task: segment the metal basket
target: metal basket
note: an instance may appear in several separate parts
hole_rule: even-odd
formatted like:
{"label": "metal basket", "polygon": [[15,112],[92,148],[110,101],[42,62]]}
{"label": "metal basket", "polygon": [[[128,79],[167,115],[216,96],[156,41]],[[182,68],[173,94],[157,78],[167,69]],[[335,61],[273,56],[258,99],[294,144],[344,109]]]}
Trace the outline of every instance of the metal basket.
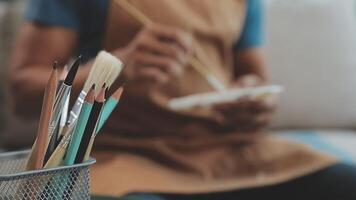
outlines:
{"label": "metal basket", "polygon": [[19,152],[13,152],[0,154],[0,200],[28,200],[26,199],[35,200],[67,200],[71,199],[76,200],[85,200],[90,199],[90,186],[89,167],[95,163],[95,159],[91,159],[85,163],[55,168],[31,171],[25,171],[25,167],[29,151],[21,151]]}

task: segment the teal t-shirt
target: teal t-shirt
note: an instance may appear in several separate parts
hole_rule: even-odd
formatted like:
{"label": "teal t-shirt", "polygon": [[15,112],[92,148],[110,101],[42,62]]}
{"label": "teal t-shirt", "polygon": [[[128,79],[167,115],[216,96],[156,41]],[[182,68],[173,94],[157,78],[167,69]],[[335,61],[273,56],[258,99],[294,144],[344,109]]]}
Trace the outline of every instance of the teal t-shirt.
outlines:
{"label": "teal t-shirt", "polygon": [[[46,25],[55,26],[59,26],[74,30],[78,33],[79,37],[78,45],[76,50],[77,54],[82,54],[85,59],[89,59],[95,56],[100,49],[102,49],[102,42],[106,28],[106,22],[108,11],[110,4],[109,0],[29,0],[25,18],[29,21]],[[263,6],[261,0],[247,0],[247,12],[242,33],[239,38],[236,38],[235,50],[239,50],[258,46],[262,44],[264,39],[263,36]]]}

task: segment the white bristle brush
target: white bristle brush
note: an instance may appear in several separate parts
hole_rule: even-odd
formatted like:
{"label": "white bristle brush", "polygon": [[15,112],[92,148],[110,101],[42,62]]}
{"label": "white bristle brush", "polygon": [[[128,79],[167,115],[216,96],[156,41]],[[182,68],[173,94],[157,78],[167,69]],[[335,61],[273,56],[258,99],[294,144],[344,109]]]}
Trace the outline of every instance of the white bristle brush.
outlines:
{"label": "white bristle brush", "polygon": [[69,118],[67,122],[69,124],[73,124],[76,120],[79,113],[85,97],[90,88],[94,83],[97,87],[101,87],[105,83],[108,88],[112,85],[122,70],[123,66],[121,61],[116,57],[105,51],[100,51],[95,60],[91,70],[82,90],[71,111]]}

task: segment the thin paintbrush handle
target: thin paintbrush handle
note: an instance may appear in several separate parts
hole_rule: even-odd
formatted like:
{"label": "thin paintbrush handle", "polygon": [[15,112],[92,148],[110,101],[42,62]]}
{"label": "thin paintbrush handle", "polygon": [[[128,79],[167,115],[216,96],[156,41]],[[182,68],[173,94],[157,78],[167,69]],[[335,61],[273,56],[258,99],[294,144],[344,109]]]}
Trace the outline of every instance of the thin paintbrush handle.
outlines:
{"label": "thin paintbrush handle", "polygon": [[[208,71],[208,69],[204,67],[196,57],[192,57],[188,62],[198,73],[202,75],[209,84],[210,86],[216,90],[222,90],[226,89],[225,85],[212,73]],[[123,9],[129,14],[141,23],[145,25],[149,25],[153,23],[153,21],[125,0],[115,0],[115,3],[118,5]]]}
{"label": "thin paintbrush handle", "polygon": [[59,128],[60,118],[61,115],[66,102],[70,95],[71,90],[71,86],[67,85],[63,83],[58,93],[57,93],[55,102],[53,110],[53,114],[51,117],[51,121],[49,127],[49,140],[47,143],[47,147],[45,157],[45,161],[46,163],[53,152],[55,150],[58,137]]}
{"label": "thin paintbrush handle", "polygon": [[88,103],[84,103],[81,111],[79,116],[77,124],[68,148],[66,156],[64,160],[64,164],[68,166],[69,165],[73,165],[82,139],[86,125],[88,121],[91,110],[93,106],[93,105]]}
{"label": "thin paintbrush handle", "polygon": [[86,98],[87,92],[83,90],[82,90],[79,95],[71,111],[70,112],[67,122],[69,124],[73,124],[78,119],[78,115],[79,115],[81,109],[84,102],[85,96]]}
{"label": "thin paintbrush handle", "polygon": [[49,159],[44,167],[44,168],[48,169],[46,168],[52,168],[60,166],[62,161],[63,161],[63,156],[65,155],[66,149],[67,148],[63,148],[60,146],[58,146],[51,156],[50,159]]}
{"label": "thin paintbrush handle", "polygon": [[98,134],[109,117],[117,105],[119,101],[113,98],[111,96],[104,105],[99,118],[95,133],[93,133],[93,134],[88,145],[83,161],[84,162],[88,160],[93,147],[96,135]]}
{"label": "thin paintbrush handle", "polygon": [[82,163],[86,154],[90,143],[94,144],[93,143],[94,141],[93,140],[96,134],[95,129],[96,131],[97,122],[101,112],[103,103],[95,102],[94,104],[88,120],[87,127],[86,125],[85,130],[81,141],[80,142],[76,157],[75,156],[74,164]]}
{"label": "thin paintbrush handle", "polygon": [[71,127],[61,139],[55,150],[47,162],[44,168],[51,168],[60,166],[62,164],[65,153],[67,151],[68,145],[72,136],[74,129],[72,128]]}
{"label": "thin paintbrush handle", "polygon": [[64,107],[63,108],[63,109],[60,120],[60,131],[58,132],[61,132],[66,123],[68,115],[69,103],[70,96],[67,97]]}
{"label": "thin paintbrush handle", "polygon": [[85,161],[89,160],[90,155],[92,150],[92,146],[93,147],[96,135],[97,134],[93,134],[93,136],[91,138],[87,148],[86,152],[84,156],[83,162],[87,162]]}
{"label": "thin paintbrush handle", "polygon": [[209,73],[206,69],[197,58],[193,57],[191,57],[190,61],[189,59],[189,64],[193,66],[195,70],[199,72],[199,73],[203,75],[206,80],[215,90],[220,91],[225,90],[226,88],[224,84],[215,76],[214,75],[213,73]]}

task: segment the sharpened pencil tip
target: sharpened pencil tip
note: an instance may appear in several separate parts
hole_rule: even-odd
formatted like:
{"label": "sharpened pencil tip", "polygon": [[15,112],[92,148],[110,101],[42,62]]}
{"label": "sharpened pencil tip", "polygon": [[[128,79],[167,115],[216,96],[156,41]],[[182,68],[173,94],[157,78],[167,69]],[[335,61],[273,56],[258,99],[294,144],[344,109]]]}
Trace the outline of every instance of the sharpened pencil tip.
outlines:
{"label": "sharpened pencil tip", "polygon": [[116,99],[118,101],[121,97],[124,89],[122,85],[121,87],[120,87],[116,90],[112,96],[112,98]]}
{"label": "sharpened pencil tip", "polygon": [[102,87],[103,88],[107,87],[106,86],[106,83],[104,83]]}
{"label": "sharpened pencil tip", "polygon": [[59,62],[58,61],[54,61],[53,64],[53,69],[57,69],[59,66]]}
{"label": "sharpened pencil tip", "polygon": [[95,89],[95,85],[94,83],[91,87],[92,91],[93,90]]}

